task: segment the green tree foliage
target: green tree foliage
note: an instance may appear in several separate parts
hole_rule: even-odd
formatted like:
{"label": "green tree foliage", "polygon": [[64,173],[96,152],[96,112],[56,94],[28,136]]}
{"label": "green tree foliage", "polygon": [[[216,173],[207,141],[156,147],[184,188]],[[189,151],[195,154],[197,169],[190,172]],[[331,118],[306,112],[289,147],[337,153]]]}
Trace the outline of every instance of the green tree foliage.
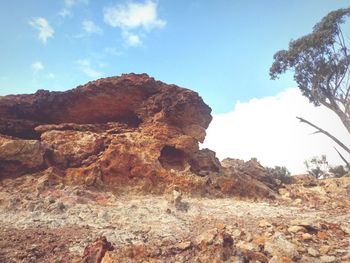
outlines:
{"label": "green tree foliage", "polygon": [[347,168],[341,165],[335,166],[330,166],[325,155],[323,155],[319,157],[314,157],[309,160],[305,161],[305,165],[309,174],[313,176],[317,179],[322,179],[331,177],[335,177],[337,178],[341,177],[345,175],[349,172]]}
{"label": "green tree foliage", "polygon": [[309,160],[305,161],[305,165],[309,174],[313,176],[317,179],[326,178],[330,177],[329,169],[329,165],[325,155],[320,156],[322,157],[314,157]]}
{"label": "green tree foliage", "polygon": [[[290,69],[294,71],[294,78],[303,94],[316,106],[323,105],[336,113],[350,134],[350,58],[349,41],[349,25],[345,23],[350,15],[350,8],[346,8],[331,12],[315,25],[311,33],[296,40],[292,40],[289,44],[288,50],[280,50],[274,56],[274,61],[270,69],[270,73],[271,79],[275,79],[281,74]],[[343,144],[336,138],[322,129],[301,118],[298,119],[312,126],[335,141],[343,149],[350,154],[350,149]],[[342,28],[345,24],[347,27]]]}
{"label": "green tree foliage", "polygon": [[266,167],[267,170],[271,176],[275,179],[276,179],[285,184],[288,184],[292,182],[291,174],[286,167],[282,166],[276,166],[272,168],[270,167]]}
{"label": "green tree foliage", "polygon": [[342,165],[336,165],[338,166],[330,167],[329,172],[334,176],[332,177],[340,178],[338,177],[348,176],[349,172],[347,168]]}

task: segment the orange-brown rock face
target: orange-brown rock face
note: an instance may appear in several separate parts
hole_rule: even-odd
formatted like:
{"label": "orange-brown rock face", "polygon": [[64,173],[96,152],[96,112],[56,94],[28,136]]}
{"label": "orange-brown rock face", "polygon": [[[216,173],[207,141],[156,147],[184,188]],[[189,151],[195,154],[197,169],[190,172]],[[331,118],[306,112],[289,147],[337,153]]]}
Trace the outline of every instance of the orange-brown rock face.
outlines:
{"label": "orange-brown rock face", "polygon": [[88,124],[101,124],[109,122],[125,123],[131,127],[137,127],[141,124],[161,122],[178,127],[192,136],[203,139],[203,128],[205,131],[211,120],[210,109],[195,92],[172,85],[168,85],[149,77],[145,74],[130,74],[119,77],[100,79],[66,92],[51,92],[41,90],[34,94],[26,95],[13,95],[0,97],[0,133],[25,138],[32,138],[39,134],[32,128],[42,124],[58,124],[65,123]]}
{"label": "orange-brown rock face", "polygon": [[[212,172],[218,172],[220,165],[212,151],[199,151],[198,142],[203,142],[206,130],[211,120],[211,110],[195,92],[172,85],[168,85],[149,77],[145,74],[129,74],[116,77],[100,79],[66,92],[54,92],[42,91],[29,95],[13,95],[0,97],[0,132],[3,136],[0,141],[2,152],[0,158],[1,176],[12,176],[45,169],[51,167],[59,168],[65,175],[63,180],[68,183],[83,183],[89,185],[107,184],[126,189],[126,186],[153,192],[163,191],[167,185],[179,185],[185,189],[193,189],[200,185],[205,185],[206,179],[199,175]],[[197,157],[207,162],[204,166],[199,164]]]}
{"label": "orange-brown rock face", "polygon": [[45,174],[55,178],[60,178],[65,184],[82,184],[90,186],[110,186],[121,192],[164,193],[176,189],[197,194],[223,195],[232,195],[244,197],[270,197],[274,195],[273,189],[275,185],[264,168],[257,163],[225,162],[221,164],[215,156],[215,152],[208,149],[199,150],[198,143],[205,139],[205,131],[211,120],[211,110],[196,93],[190,90],[156,81],[145,74],[129,74],[116,77],[100,79],[66,92],[54,92],[42,91],[29,95],[13,95],[0,97],[0,177],[10,177],[34,173]]}

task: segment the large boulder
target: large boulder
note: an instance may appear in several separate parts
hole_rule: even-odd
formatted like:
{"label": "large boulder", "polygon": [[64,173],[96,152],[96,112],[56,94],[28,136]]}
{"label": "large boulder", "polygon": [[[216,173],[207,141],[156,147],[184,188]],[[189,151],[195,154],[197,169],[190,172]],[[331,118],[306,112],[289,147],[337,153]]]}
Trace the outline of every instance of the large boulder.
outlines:
{"label": "large boulder", "polygon": [[52,92],[41,90],[33,94],[0,96],[0,176],[5,177],[24,174],[41,173],[48,174],[54,172],[56,181],[59,176],[64,184],[82,184],[90,186],[109,186],[118,191],[132,191],[152,193],[162,193],[175,188],[182,192],[187,192],[212,195],[235,195],[251,197],[264,197],[273,195],[273,184],[262,166],[253,162],[240,162],[233,159],[224,161],[221,165],[214,152],[208,149],[199,149],[199,143],[204,141],[206,130],[212,118],[210,108],[196,92],[157,81],[145,74],[127,74],[122,76],[99,79],[65,92]]}
{"label": "large boulder", "polygon": [[278,183],[272,176],[268,170],[260,164],[257,160],[253,159],[246,162],[242,160],[230,158],[227,158],[221,161],[221,176],[215,177],[212,182],[223,194],[238,196],[245,198],[278,198],[276,191],[278,187]]}
{"label": "large boulder", "polygon": [[99,124],[111,122],[125,123],[130,127],[137,127],[142,124],[162,122],[179,128],[181,132],[198,139],[203,139],[203,132],[208,126],[212,118],[210,114],[211,110],[196,93],[190,90],[167,84],[157,81],[145,74],[125,74],[120,77],[113,77],[101,79],[87,83],[87,84],[65,92],[51,92],[44,90],[40,90],[34,94],[24,95],[12,95],[0,97],[0,133],[30,139],[40,136],[33,128],[41,124],[60,124],[65,123],[88,124]]}
{"label": "large boulder", "polygon": [[[66,92],[52,92],[41,90],[34,94],[24,95],[12,95],[0,97],[0,131],[8,140],[0,145],[3,149],[0,156],[0,163],[3,176],[11,176],[15,163],[22,174],[52,167],[59,169],[65,176],[61,179],[67,183],[94,185],[102,183],[123,189],[135,188],[153,192],[164,191],[169,184],[176,185],[185,190],[201,188],[208,180],[197,175],[218,171],[219,163],[211,151],[199,151],[198,142],[203,142],[206,130],[212,118],[210,107],[206,105],[198,94],[190,90],[157,81],[145,74],[127,74],[123,76],[100,79]],[[206,160],[207,165],[201,165],[197,160]],[[11,153],[10,148],[15,150]]]}
{"label": "large boulder", "polygon": [[27,172],[33,172],[37,171],[41,169],[45,166],[44,161],[45,148],[40,141],[34,140],[26,140],[18,139],[0,135],[0,178],[8,176],[15,176],[23,174]]}

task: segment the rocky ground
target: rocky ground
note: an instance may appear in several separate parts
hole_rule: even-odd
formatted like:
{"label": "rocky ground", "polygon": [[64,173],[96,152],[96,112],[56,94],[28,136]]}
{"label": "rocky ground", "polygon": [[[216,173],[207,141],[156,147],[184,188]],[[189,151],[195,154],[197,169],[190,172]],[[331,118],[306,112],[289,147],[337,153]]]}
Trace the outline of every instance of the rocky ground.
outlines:
{"label": "rocky ground", "polygon": [[137,262],[322,262],[350,262],[350,178],[318,180],[305,176],[289,178],[274,174],[254,160],[246,161],[228,158],[220,162],[213,151],[199,148],[199,143],[204,141],[207,128],[212,118],[210,108],[196,92],[156,80],[145,74],[123,74],[122,76],[99,79],[65,92],[38,91],[34,94],[0,96],[0,263],[23,262],[82,262],[86,263]]}
{"label": "rocky ground", "polygon": [[[183,196],[179,191],[172,189],[167,195],[127,195],[84,186],[66,186],[62,184],[50,185],[46,177],[23,176],[16,179],[4,179],[0,185],[1,232],[0,239],[0,262],[316,262],[350,262],[350,178],[309,181],[305,178],[281,188],[277,199],[254,201],[235,198],[216,198]],[[106,237],[107,241],[93,241],[102,236]]]}

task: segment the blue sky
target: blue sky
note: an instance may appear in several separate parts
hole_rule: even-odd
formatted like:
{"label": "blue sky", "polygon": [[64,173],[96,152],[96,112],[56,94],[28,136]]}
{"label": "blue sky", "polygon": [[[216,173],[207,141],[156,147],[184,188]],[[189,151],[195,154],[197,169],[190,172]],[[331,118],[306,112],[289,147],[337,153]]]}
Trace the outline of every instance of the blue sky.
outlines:
{"label": "blue sky", "polygon": [[0,2],[0,28],[1,32],[0,51],[0,95],[34,92],[38,89],[59,90],[66,90],[97,78],[132,72],[141,73],[145,72],[157,79],[198,91],[203,98],[213,109],[214,113],[222,113],[231,111],[237,101],[247,101],[252,98],[261,98],[275,95],[289,87],[295,86],[291,75],[286,75],[277,81],[270,81],[268,73],[274,52],[287,47],[289,41],[310,32],[314,24],[330,11],[350,5],[350,0],[296,0],[290,1],[274,0],[219,0],[215,1],[165,0],[152,1],[82,0],[13,0]]}

